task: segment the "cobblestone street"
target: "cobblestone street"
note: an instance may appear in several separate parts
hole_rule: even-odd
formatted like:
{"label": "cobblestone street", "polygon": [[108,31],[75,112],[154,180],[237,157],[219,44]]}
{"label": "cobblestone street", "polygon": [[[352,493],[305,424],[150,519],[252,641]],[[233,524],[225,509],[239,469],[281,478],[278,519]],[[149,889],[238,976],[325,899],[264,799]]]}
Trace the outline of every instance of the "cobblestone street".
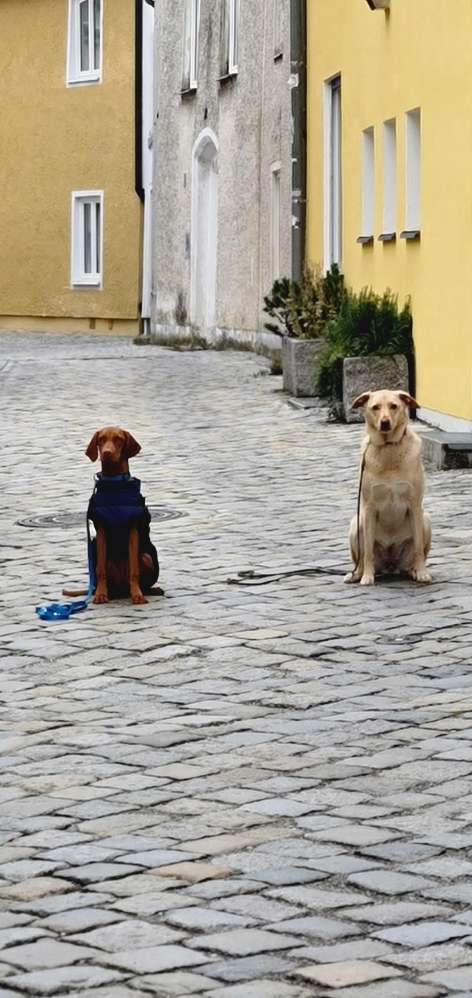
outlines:
{"label": "cobblestone street", "polygon": [[[0,998],[52,995],[109,998],[198,995],[210,998],[427,998],[472,996],[472,675],[470,661],[472,599],[471,472],[428,473],[426,507],[433,518],[432,587],[387,581],[368,589],[346,586],[348,522],[355,509],[360,428],[329,424],[323,412],[292,410],[263,359],[241,352],[181,352],[132,344],[123,338],[1,335],[0,370],[3,441],[1,532],[2,583],[0,748]],[[125,600],[91,608],[63,623],[40,623],[33,607],[60,597],[64,583],[80,586],[86,581],[85,513],[95,470],[83,453],[94,430],[116,422],[137,436],[143,451],[131,464],[150,506],[180,515],[155,520],[151,534],[159,550],[165,596],[135,608]],[[338,569],[341,574],[298,577],[250,589],[226,584],[240,570],[290,569],[314,564]],[[20,526],[34,516],[76,513],[76,525]]]}

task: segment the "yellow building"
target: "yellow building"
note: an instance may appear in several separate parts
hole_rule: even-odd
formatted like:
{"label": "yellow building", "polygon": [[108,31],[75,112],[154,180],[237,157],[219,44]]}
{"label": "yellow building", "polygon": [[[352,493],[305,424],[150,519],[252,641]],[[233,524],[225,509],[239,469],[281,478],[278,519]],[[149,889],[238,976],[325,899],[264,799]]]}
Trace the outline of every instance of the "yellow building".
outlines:
{"label": "yellow building", "polygon": [[469,111],[472,99],[472,1],[460,0],[431,4],[431,0],[307,0],[308,92],[307,251],[310,261],[339,262],[349,284],[357,290],[367,285],[380,292],[390,287],[402,302],[411,295],[417,368],[416,393],[422,407],[419,414],[434,424],[449,430],[472,430],[472,301],[470,293],[472,268],[472,120]]}
{"label": "yellow building", "polygon": [[0,329],[135,332],[146,309],[140,306],[148,291],[147,260],[143,260],[145,203],[145,194],[150,194],[147,130],[151,127],[152,107],[141,95],[152,95],[152,52],[153,0],[7,0],[0,0],[0,66],[2,93],[0,113]]}

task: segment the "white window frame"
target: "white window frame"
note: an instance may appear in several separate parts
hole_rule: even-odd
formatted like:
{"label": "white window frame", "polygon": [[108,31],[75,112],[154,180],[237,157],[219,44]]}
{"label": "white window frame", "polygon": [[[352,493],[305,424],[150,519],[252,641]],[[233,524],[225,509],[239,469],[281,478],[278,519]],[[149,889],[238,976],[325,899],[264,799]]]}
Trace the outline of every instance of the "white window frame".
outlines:
{"label": "white window frame", "polygon": [[280,58],[283,54],[284,49],[283,28],[283,23],[282,0],[273,0],[273,33],[274,55],[274,59]]}
{"label": "white window frame", "polygon": [[407,232],[419,232],[421,228],[421,111],[419,107],[407,112],[405,118],[406,175],[405,180],[405,228]]}
{"label": "white window frame", "polygon": [[362,218],[361,237],[363,240],[372,239],[374,234],[375,218],[375,140],[374,129],[372,126],[362,131]]}
{"label": "white window frame", "polygon": [[233,75],[238,73],[238,60],[239,38],[239,0],[230,0],[230,24],[229,47],[229,74]]}
{"label": "white window frame", "polygon": [[383,126],[383,207],[382,234],[393,236],[396,232],[397,204],[397,151],[396,118],[384,121]]}
{"label": "white window frame", "polygon": [[[71,283],[73,287],[86,287],[98,289],[103,288],[103,244],[104,222],[104,192],[96,190],[72,191],[71,208]],[[100,229],[97,242],[97,233],[96,224],[97,218],[96,209],[91,211],[90,242],[91,268],[90,272],[86,272],[85,266],[84,209],[85,204],[95,207],[98,203],[100,207]]]}
{"label": "white window frame", "polygon": [[200,4],[200,0],[186,0],[184,14],[184,47],[183,58],[182,91],[196,90],[198,85],[199,40]]}
{"label": "white window frame", "polygon": [[222,0],[222,59],[221,74],[223,78],[226,76],[233,76],[238,74],[240,0]]}
{"label": "white window frame", "polygon": [[324,82],[324,242],[324,265],[327,272],[335,262],[341,267],[342,263],[342,108],[342,79],[340,73]]}
{"label": "white window frame", "polygon": [[278,160],[271,165],[271,203],[270,226],[271,273],[272,284],[281,277],[280,254],[281,241],[280,236],[281,212],[281,164]]}
{"label": "white window frame", "polygon": [[[69,0],[67,60],[66,77],[68,85],[76,85],[102,82],[103,49],[103,12],[104,0],[99,0],[100,5],[98,66],[95,62],[94,15],[94,0]],[[82,3],[86,3],[88,7],[89,27],[89,67],[86,71],[81,69],[81,43],[80,20],[80,8]]]}

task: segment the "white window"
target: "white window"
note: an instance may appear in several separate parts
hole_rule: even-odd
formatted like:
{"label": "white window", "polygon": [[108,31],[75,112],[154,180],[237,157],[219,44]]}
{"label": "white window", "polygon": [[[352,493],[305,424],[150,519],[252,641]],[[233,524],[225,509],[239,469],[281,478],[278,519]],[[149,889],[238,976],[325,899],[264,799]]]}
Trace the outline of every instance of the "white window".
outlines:
{"label": "white window", "polygon": [[271,238],[270,242],[271,248],[271,271],[272,283],[281,277],[280,270],[280,163],[273,163],[271,170]]}
{"label": "white window", "polygon": [[366,241],[372,239],[374,231],[375,217],[375,199],[374,195],[375,179],[375,170],[374,129],[371,127],[364,130],[362,134],[362,223],[361,240]]}
{"label": "white window", "polygon": [[274,22],[274,59],[276,59],[283,55],[283,25],[282,4],[282,0],[273,0]]}
{"label": "white window", "polygon": [[396,123],[395,118],[384,122],[383,129],[383,211],[382,232],[383,236],[393,236],[396,231],[397,190],[396,161],[397,154],[396,145]]}
{"label": "white window", "polygon": [[73,285],[96,287],[102,287],[103,227],[103,191],[78,191],[72,193],[72,212],[71,267],[72,271],[71,280]]}
{"label": "white window", "polygon": [[342,126],[341,103],[341,77],[337,76],[325,83],[324,92],[324,253],[325,269],[329,270],[334,262],[341,266],[342,246]]}
{"label": "white window", "polygon": [[185,0],[184,48],[184,53],[182,87],[182,91],[194,90],[197,88],[198,78],[199,34],[200,0]]}
{"label": "white window", "polygon": [[239,0],[221,0],[222,4],[221,53],[221,64],[220,69],[222,77],[238,74],[238,51],[239,29]]}
{"label": "white window", "polygon": [[102,50],[102,0],[69,0],[68,58],[67,63],[67,81],[71,84],[96,82],[101,80]]}
{"label": "white window", "polygon": [[408,233],[416,233],[420,231],[421,225],[420,199],[421,181],[421,112],[418,108],[406,113],[406,209],[405,228]]}

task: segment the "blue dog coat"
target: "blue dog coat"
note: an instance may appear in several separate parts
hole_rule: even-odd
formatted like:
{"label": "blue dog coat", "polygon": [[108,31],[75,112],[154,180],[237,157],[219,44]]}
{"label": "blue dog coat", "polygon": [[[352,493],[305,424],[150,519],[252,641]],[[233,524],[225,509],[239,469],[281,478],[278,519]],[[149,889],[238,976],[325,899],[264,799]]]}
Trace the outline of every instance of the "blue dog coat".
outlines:
{"label": "blue dog coat", "polygon": [[[107,548],[107,558],[116,562],[127,560],[128,554],[129,531],[134,525],[137,529],[139,540],[139,554],[150,554],[153,564],[153,576],[151,580],[146,579],[146,588],[153,586],[159,577],[159,566],[157,550],[151,541],[150,534],[151,515],[141,494],[141,481],[128,475],[108,476],[98,473],[95,478],[95,487],[88,506],[87,516],[94,524],[96,530],[98,526],[105,528]],[[96,563],[95,546],[94,541],[94,559]]]}

